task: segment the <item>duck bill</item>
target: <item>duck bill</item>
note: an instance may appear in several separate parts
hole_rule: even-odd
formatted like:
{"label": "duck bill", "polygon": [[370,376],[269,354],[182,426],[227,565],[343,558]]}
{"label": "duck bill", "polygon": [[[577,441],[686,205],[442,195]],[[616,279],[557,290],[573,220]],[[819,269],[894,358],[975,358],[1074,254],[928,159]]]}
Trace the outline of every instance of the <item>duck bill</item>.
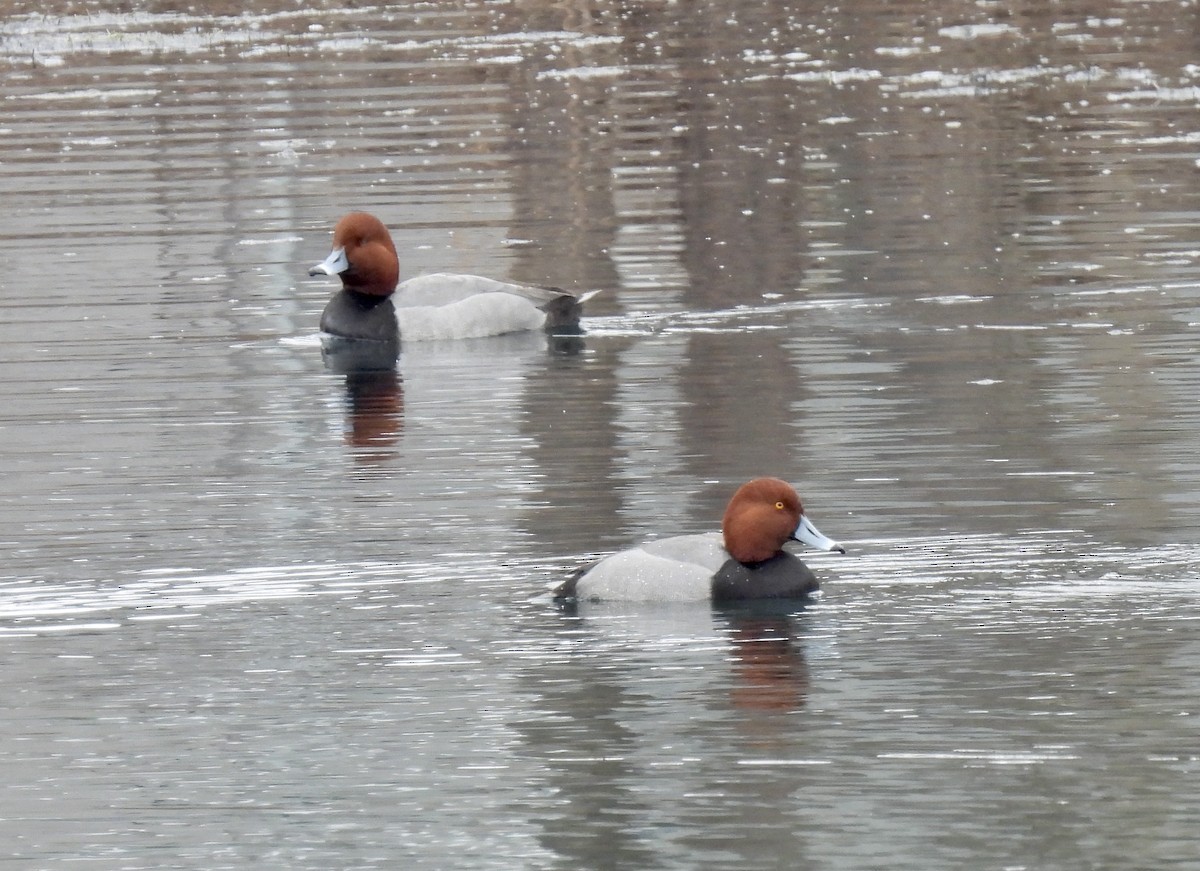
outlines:
{"label": "duck bill", "polygon": [[800,522],[792,536],[792,538],[819,550],[830,551],[835,551],[845,554],[846,550],[843,546],[823,535],[805,515],[801,515]]}
{"label": "duck bill", "polygon": [[310,268],[309,275],[314,276],[321,274],[333,276],[341,274],[349,268],[349,264],[344,247],[334,249],[324,261]]}

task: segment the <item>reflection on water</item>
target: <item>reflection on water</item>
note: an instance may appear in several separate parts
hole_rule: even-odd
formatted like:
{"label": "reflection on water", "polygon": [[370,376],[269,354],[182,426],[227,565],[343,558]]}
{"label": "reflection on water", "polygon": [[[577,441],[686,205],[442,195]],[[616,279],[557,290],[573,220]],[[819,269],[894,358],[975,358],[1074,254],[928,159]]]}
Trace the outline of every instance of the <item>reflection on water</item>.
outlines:
{"label": "reflection on water", "polygon": [[[1195,581],[1198,497],[1196,157],[1194,7],[1157,3],[803,5],[453,4],[207,4],[205,14],[152,3],[134,12],[14,0],[0,24],[1,361],[0,630],[10,714],[0,755],[10,788],[0,807],[0,856],[38,868],[83,861],[97,867],[783,867],[1166,867],[1194,862]],[[853,545],[849,558],[810,557],[825,593],[806,609],[771,613],[669,607],[556,609],[542,592],[584,560],[648,537],[712,529],[735,484],[764,472],[794,480],[820,524]],[[329,223],[352,207],[378,212],[392,229],[406,275],[445,270],[604,292],[589,302],[584,335],[550,342],[541,334],[374,350],[321,347],[315,328],[331,288],[304,271],[325,253]]]}
{"label": "reflection on water", "polygon": [[349,408],[347,413],[348,421],[347,443],[357,448],[384,448],[395,443],[403,423],[403,394],[399,375],[395,370],[385,371],[363,371],[347,373],[345,383]]}
{"label": "reflection on water", "polygon": [[788,615],[761,615],[751,613],[731,615],[732,648],[736,663],[734,682],[731,697],[734,705],[749,710],[791,710],[801,707],[805,702],[809,680],[809,674],[803,651],[797,641]]}

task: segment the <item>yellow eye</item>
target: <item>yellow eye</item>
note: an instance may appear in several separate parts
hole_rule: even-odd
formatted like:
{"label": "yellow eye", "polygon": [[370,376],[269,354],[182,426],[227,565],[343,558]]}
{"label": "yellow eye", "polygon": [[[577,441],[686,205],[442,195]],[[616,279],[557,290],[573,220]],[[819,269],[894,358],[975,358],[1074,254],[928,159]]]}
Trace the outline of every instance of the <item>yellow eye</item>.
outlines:
{"label": "yellow eye", "polygon": [[775,508],[779,510],[783,510],[785,508],[785,504],[781,501],[777,501],[775,504]]}

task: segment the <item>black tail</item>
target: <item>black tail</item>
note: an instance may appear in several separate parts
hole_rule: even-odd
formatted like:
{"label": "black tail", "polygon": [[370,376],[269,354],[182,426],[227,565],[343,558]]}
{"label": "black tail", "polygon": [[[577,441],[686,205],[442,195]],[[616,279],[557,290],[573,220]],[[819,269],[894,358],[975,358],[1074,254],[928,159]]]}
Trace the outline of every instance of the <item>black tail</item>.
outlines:
{"label": "black tail", "polygon": [[538,308],[547,314],[545,327],[546,331],[559,334],[566,333],[578,333],[580,329],[580,320],[582,313],[582,304],[578,298],[557,288],[550,287],[545,289],[561,294]]}

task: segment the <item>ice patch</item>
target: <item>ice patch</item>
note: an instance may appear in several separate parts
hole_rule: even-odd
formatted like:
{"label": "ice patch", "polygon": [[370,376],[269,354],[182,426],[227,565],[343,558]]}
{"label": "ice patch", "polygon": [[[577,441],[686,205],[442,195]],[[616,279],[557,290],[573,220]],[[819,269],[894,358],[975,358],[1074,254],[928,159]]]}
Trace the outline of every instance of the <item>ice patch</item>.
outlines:
{"label": "ice patch", "polygon": [[942,27],[938,30],[939,35],[954,39],[969,40],[980,38],[1002,36],[1012,34],[1019,35],[1020,31],[1016,27],[1006,24],[990,23],[986,24],[971,24]]}
{"label": "ice patch", "polygon": [[240,246],[251,246],[290,243],[303,241],[303,238],[299,236],[285,236],[262,239],[246,239],[240,240],[237,244]]}
{"label": "ice patch", "polygon": [[544,71],[537,74],[536,79],[541,80],[592,79],[599,78],[612,78],[621,76],[627,71],[622,67],[608,66],[610,67],[578,67],[569,69]]}

